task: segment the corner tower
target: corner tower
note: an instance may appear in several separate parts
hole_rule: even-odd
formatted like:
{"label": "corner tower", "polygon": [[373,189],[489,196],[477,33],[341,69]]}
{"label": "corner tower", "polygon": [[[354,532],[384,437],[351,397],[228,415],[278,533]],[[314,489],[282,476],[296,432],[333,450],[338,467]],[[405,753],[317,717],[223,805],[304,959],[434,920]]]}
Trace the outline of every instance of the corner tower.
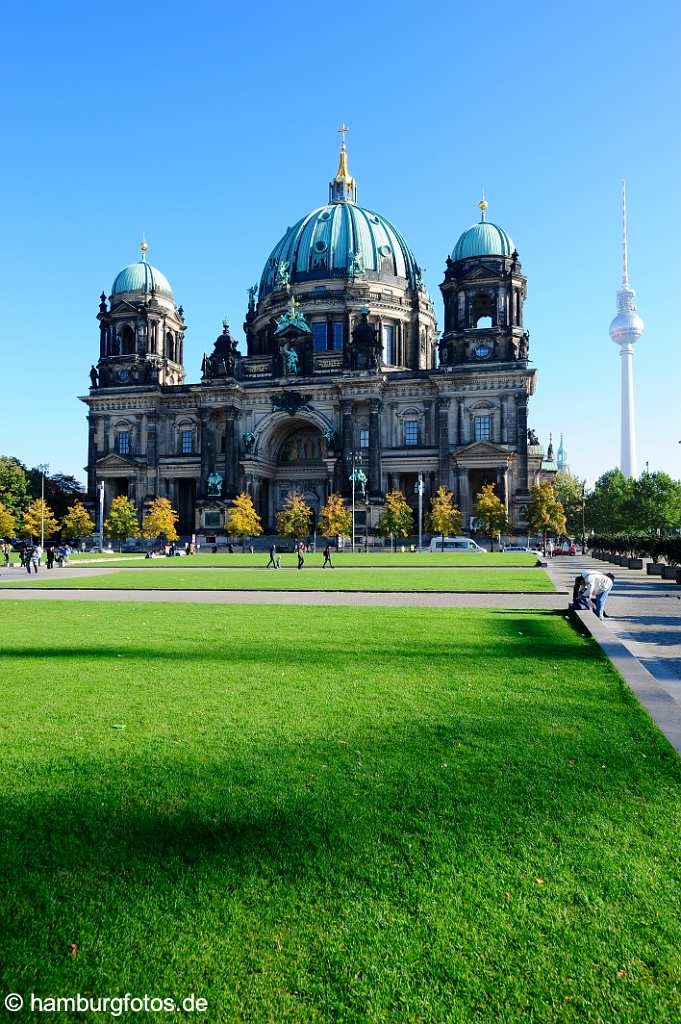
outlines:
{"label": "corner tower", "polygon": [[513,241],[503,228],[488,221],[486,215],[488,204],[483,196],[479,204],[482,219],[461,234],[447,263],[444,280],[441,285],[445,311],[444,330],[440,343],[440,365],[447,366],[464,363],[527,362],[530,336],[523,326],[523,305],[527,292],[527,281],[522,272],[520,260]]}
{"label": "corner tower", "polygon": [[179,384],[184,382],[183,349],[185,325],[182,307],[176,306],[171,286],[165,275],[146,261],[148,245],[144,240],[140,245],[142,259],[127,266],[118,273],[113,283],[108,303],[105,293],[101,293],[98,317],[100,325],[100,354],[96,369],[91,370],[92,385],[96,388],[128,387],[136,385]]}

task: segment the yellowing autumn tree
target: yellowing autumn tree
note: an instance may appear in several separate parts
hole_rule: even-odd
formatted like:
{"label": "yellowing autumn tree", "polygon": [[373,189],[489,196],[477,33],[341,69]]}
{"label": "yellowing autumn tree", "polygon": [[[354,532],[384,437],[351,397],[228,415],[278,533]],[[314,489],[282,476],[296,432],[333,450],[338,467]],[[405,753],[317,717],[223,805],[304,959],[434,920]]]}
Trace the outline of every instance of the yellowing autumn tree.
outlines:
{"label": "yellowing autumn tree", "polygon": [[544,545],[546,545],[546,537],[548,532],[552,532],[559,536],[563,535],[566,530],[566,519],[563,507],[557,498],[552,484],[546,483],[535,485],[532,490],[532,498],[528,510],[528,526],[530,531],[542,533]]}
{"label": "yellowing autumn tree", "polygon": [[133,503],[124,495],[120,495],[112,500],[110,512],[103,525],[104,533],[109,537],[120,542],[128,538],[138,538],[140,534],[136,508]]}
{"label": "yellowing autumn tree", "polygon": [[432,534],[441,534],[443,544],[445,535],[451,536],[459,534],[462,528],[462,515],[455,502],[453,492],[444,486],[440,486],[437,492],[430,498],[431,510],[425,517],[425,526],[427,531]]}
{"label": "yellowing autumn tree", "polygon": [[94,531],[95,525],[87,510],[80,501],[76,501],[66,512],[61,521],[61,526],[62,536],[67,539],[76,539],[90,537]]}
{"label": "yellowing autumn tree", "polygon": [[277,515],[277,531],[282,536],[297,540],[309,534],[312,520],[312,511],[306,503],[301,495],[289,493],[285,500],[284,507]]}
{"label": "yellowing autumn tree", "polygon": [[22,533],[26,536],[38,539],[42,536],[46,538],[52,536],[59,528],[59,523],[51,509],[43,499],[37,498],[32,502],[24,513],[22,519]]}
{"label": "yellowing autumn tree", "polygon": [[226,521],[227,532],[242,538],[245,549],[245,537],[259,536],[263,531],[260,517],[255,508],[251,496],[247,493],[242,491],[233,501],[232,506],[229,510]]}
{"label": "yellowing autumn tree", "polygon": [[494,538],[508,529],[508,522],[507,511],[504,503],[495,492],[495,485],[490,483],[484,485],[475,497],[473,508],[473,514],[477,520],[478,524],[477,528],[480,533],[490,538],[493,550],[494,544]]}
{"label": "yellowing autumn tree", "polygon": [[414,519],[412,511],[401,491],[395,490],[385,494],[384,501],[384,508],[378,522],[378,533],[384,537],[407,537],[414,531]]}
{"label": "yellowing autumn tree", "polygon": [[13,538],[16,533],[16,518],[8,508],[0,501],[0,538]]}
{"label": "yellowing autumn tree", "polygon": [[336,494],[330,494],[320,514],[319,529],[321,534],[326,537],[343,536],[350,534],[352,527],[352,513],[341,496]]}
{"label": "yellowing autumn tree", "polygon": [[169,499],[157,496],[151,503],[148,510],[143,519],[142,530],[144,538],[155,539],[162,537],[171,542],[178,539],[176,524],[179,518],[178,514],[173,508]]}

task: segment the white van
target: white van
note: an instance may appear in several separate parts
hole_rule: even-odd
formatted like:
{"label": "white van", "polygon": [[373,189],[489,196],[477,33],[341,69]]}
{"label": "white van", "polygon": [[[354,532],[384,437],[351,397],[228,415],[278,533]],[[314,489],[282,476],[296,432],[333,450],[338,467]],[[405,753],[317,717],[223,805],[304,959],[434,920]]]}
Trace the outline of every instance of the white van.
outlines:
{"label": "white van", "polygon": [[471,539],[466,537],[444,537],[439,536],[431,538],[430,552],[455,552],[480,553],[485,554],[487,551]]}

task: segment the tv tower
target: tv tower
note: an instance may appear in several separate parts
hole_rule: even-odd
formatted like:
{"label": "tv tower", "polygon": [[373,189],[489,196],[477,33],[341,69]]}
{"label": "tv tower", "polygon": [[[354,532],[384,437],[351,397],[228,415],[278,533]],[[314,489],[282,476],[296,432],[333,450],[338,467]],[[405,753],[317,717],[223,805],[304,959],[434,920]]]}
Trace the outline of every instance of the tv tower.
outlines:
{"label": "tv tower", "polygon": [[626,183],[622,180],[623,250],[623,275],[622,286],[617,292],[617,314],[610,326],[609,334],[613,342],[620,346],[621,366],[621,439],[620,468],[625,477],[629,478],[637,476],[636,455],[635,416],[633,372],[633,346],[643,333],[644,323],[636,311],[635,292],[629,285],[628,266]]}

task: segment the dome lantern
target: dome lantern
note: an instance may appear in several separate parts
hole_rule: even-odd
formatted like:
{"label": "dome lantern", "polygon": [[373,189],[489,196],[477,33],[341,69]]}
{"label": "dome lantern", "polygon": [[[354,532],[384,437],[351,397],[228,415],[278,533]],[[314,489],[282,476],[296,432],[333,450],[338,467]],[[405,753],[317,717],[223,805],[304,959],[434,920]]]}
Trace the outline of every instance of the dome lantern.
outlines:
{"label": "dome lantern", "polygon": [[356,203],[357,197],[357,191],[355,179],[350,174],[348,169],[345,136],[349,128],[343,123],[338,131],[341,136],[341,140],[338,169],[335,178],[329,182],[329,203],[338,203],[343,202]]}

